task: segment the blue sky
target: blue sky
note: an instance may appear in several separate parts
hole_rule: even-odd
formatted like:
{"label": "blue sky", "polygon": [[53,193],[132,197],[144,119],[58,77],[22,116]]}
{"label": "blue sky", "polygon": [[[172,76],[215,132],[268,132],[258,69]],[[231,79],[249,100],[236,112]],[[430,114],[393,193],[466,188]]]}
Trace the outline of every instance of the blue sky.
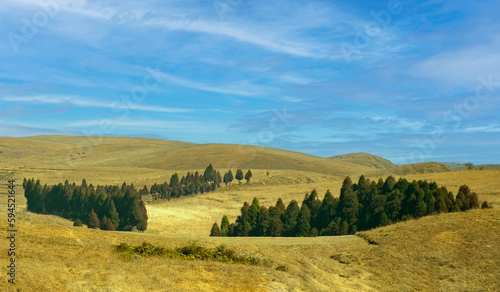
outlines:
{"label": "blue sky", "polygon": [[228,143],[266,146],[325,156],[356,152],[367,152],[384,157],[398,164],[424,161],[500,163],[500,1],[254,1],[232,0],[135,1],[3,0],[0,5],[0,136],[24,136],[50,134],[136,136],[204,143]]}

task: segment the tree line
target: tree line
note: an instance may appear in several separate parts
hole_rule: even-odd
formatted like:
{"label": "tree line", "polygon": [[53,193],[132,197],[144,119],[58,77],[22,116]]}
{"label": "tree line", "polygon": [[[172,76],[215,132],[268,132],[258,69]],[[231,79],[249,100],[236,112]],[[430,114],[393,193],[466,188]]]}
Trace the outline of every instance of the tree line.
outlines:
{"label": "tree line", "polygon": [[201,175],[197,171],[193,173],[188,172],[186,175],[181,177],[176,173],[172,175],[169,182],[166,181],[162,184],[153,184],[149,190],[146,185],[139,192],[143,195],[151,194],[153,200],[177,198],[184,196],[214,191],[224,183],[226,186],[231,184],[235,178],[240,183],[243,178],[249,182],[252,176],[251,170],[248,170],[244,176],[242,169],[237,169],[235,177],[230,169],[222,178],[220,172],[215,170],[211,164],[210,164]]}
{"label": "tree line", "polygon": [[24,178],[23,185],[27,202],[27,210],[35,213],[50,214],[57,215],[75,221],[75,225],[87,224],[89,228],[100,228],[104,230],[112,230],[129,231],[135,228],[140,231],[146,231],[148,217],[146,208],[141,196],[132,184],[128,185],[124,182],[121,187],[117,186],[100,186],[94,187],[91,183],[89,186],[84,178],[81,185],[71,184],[66,180],[64,184],[60,183],[55,185],[42,185],[40,180],[28,179]]}
{"label": "tree line", "polygon": [[354,184],[348,176],[344,179],[339,198],[335,198],[328,189],[321,201],[315,189],[306,195],[300,206],[297,201],[292,200],[286,208],[281,198],[276,202],[275,206],[265,207],[260,205],[257,198],[253,199],[252,204],[244,203],[241,209],[241,213],[234,223],[230,223],[227,216],[223,216],[220,226],[216,221],[213,225],[211,231],[211,236],[325,236],[353,234],[358,231],[366,230],[432,214],[463,211],[479,207],[478,196],[465,185],[461,186],[455,196],[444,187],[439,187],[436,182],[430,182],[419,180],[410,182],[403,178],[397,180],[390,175],[386,180],[371,181],[363,176]]}
{"label": "tree line", "polygon": [[249,182],[253,174],[249,169],[244,176],[242,170],[238,169],[234,178],[231,170],[225,173],[223,179],[218,171],[210,164],[201,176],[197,171],[193,173],[189,172],[180,179],[177,173],[172,175],[169,183],[155,184],[149,189],[146,185],[137,191],[133,184],[128,185],[124,182],[121,187],[117,186],[99,186],[88,185],[84,178],[81,185],[71,184],[66,180],[64,184],[60,183],[55,185],[42,185],[40,180],[30,179],[24,179],[23,184],[27,201],[27,210],[36,213],[57,215],[75,221],[75,226],[81,226],[85,224],[90,228],[99,228],[105,230],[129,231],[135,228],[140,231],[145,231],[147,227],[147,212],[142,196],[152,195],[153,199],[167,199],[207,192],[214,191],[223,183],[227,185],[232,183],[235,178],[240,183],[243,178]]}

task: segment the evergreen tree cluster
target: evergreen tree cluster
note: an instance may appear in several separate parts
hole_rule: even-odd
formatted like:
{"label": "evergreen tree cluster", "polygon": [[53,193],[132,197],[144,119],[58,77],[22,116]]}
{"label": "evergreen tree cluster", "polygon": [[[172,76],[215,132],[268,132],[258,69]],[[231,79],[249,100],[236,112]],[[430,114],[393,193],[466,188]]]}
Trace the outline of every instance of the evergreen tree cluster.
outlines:
{"label": "evergreen tree cluster", "polygon": [[[186,175],[179,179],[179,175],[176,173],[172,175],[169,182],[165,182],[162,184],[153,184],[148,192],[147,185],[139,193],[143,195],[151,194],[154,200],[161,199],[165,199],[169,200],[172,198],[178,198],[182,196],[186,196],[214,191],[224,183],[226,186],[232,182],[235,178],[230,170],[224,174],[223,179],[219,171],[216,171],[211,164],[205,169],[204,174],[199,174],[198,171],[192,173],[188,172]],[[236,179],[240,180],[243,179],[242,169],[238,169],[237,172]],[[253,175],[249,169],[245,177],[248,182]],[[237,175],[241,172],[241,178]]]}
{"label": "evergreen tree cluster", "polygon": [[28,179],[25,178],[23,182],[28,211],[37,213],[57,215],[68,219],[75,220],[75,225],[79,225],[83,222],[90,228],[100,228],[104,230],[113,230],[130,231],[135,227],[138,231],[143,231],[147,229],[147,221],[148,217],[146,208],[141,196],[137,191],[133,185],[122,184],[121,188],[118,186],[100,186],[94,187],[91,183],[89,186],[84,178],[81,185],[71,184],[66,180],[64,184],[60,183],[56,185],[42,185],[40,180]]}
{"label": "evergreen tree cluster", "polygon": [[346,177],[341,188],[339,198],[334,198],[328,190],[321,202],[315,189],[306,195],[300,206],[297,201],[292,200],[286,208],[280,197],[275,205],[268,208],[260,205],[258,199],[254,198],[252,204],[245,202],[235,222],[230,224],[228,219],[225,215],[220,224],[214,223],[211,230],[211,236],[325,236],[353,234],[357,231],[366,230],[432,214],[463,211],[479,207],[478,196],[465,185],[461,186],[455,196],[444,187],[440,187],[434,182],[430,183],[422,180],[409,182],[401,177],[397,182],[394,177],[390,176],[385,180],[371,181],[361,175],[357,184],[353,184],[350,178]]}

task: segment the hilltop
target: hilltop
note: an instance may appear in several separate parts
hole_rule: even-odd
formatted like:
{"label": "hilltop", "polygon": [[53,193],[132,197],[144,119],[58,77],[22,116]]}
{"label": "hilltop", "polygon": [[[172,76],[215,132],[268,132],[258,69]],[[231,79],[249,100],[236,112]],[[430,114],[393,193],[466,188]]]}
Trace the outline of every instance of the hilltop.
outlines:
{"label": "hilltop", "polygon": [[8,165],[16,165],[32,169],[39,168],[58,169],[62,171],[71,171],[82,168],[94,168],[98,171],[108,167],[124,169],[130,168],[140,168],[147,172],[156,170],[175,171],[182,171],[203,170],[208,164],[212,164],[216,169],[242,168],[246,169],[275,170],[291,170],[323,174],[333,176],[344,177],[348,175],[370,174],[379,170],[389,170],[383,173],[405,174],[427,172],[447,171],[447,168],[437,164],[426,164],[395,167],[389,160],[366,153],[349,154],[328,158],[318,157],[302,153],[265,147],[243,145],[221,144],[198,144],[174,141],[140,138],[114,137],[52,136],[36,136],[21,138],[0,138],[1,163]]}
{"label": "hilltop", "polygon": [[311,172],[337,176],[366,173],[372,168],[346,161],[333,160],[301,153],[264,147],[242,145],[220,144],[198,144],[164,140],[138,138],[114,137],[43,136],[20,138],[0,138],[1,163],[12,164],[34,167],[42,165],[47,166],[60,166],[72,169],[82,167],[100,167],[139,168],[148,169],[184,171],[201,170],[211,163],[216,169],[238,168],[270,170],[291,170]]}
{"label": "hilltop", "polygon": [[329,157],[331,159],[343,161],[348,162],[355,164],[362,165],[379,169],[387,169],[396,166],[390,161],[381,157],[377,156],[368,153],[364,153],[356,153],[340,155]]}

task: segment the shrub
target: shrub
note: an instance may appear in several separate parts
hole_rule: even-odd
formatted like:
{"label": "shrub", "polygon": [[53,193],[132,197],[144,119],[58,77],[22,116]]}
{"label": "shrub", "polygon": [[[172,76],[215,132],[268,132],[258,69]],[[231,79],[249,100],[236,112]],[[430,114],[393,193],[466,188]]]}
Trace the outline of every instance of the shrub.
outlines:
{"label": "shrub", "polygon": [[276,269],[276,270],[280,271],[284,271],[284,272],[288,271],[288,266],[286,265],[278,265]]}
{"label": "shrub", "polygon": [[80,227],[84,226],[83,225],[83,224],[80,219],[78,219],[75,221],[74,222],[73,226]]}
{"label": "shrub", "polygon": [[221,262],[231,263],[233,262],[237,263],[257,265],[261,263],[260,259],[250,256],[240,256],[233,250],[228,248],[223,244],[211,249],[205,248],[197,244],[197,242],[193,241],[188,245],[174,250],[159,246],[154,246],[151,244],[145,242],[141,245],[137,246],[131,246],[125,243],[120,244],[115,246],[115,250],[125,256],[124,257],[127,261],[135,255],[139,255],[145,257],[153,255],[166,255],[172,258],[179,258],[193,260],[193,259],[206,260],[213,260]]}
{"label": "shrub", "polygon": [[216,222],[215,222],[212,227],[211,229],[210,236],[222,236],[222,232],[220,228]]}

